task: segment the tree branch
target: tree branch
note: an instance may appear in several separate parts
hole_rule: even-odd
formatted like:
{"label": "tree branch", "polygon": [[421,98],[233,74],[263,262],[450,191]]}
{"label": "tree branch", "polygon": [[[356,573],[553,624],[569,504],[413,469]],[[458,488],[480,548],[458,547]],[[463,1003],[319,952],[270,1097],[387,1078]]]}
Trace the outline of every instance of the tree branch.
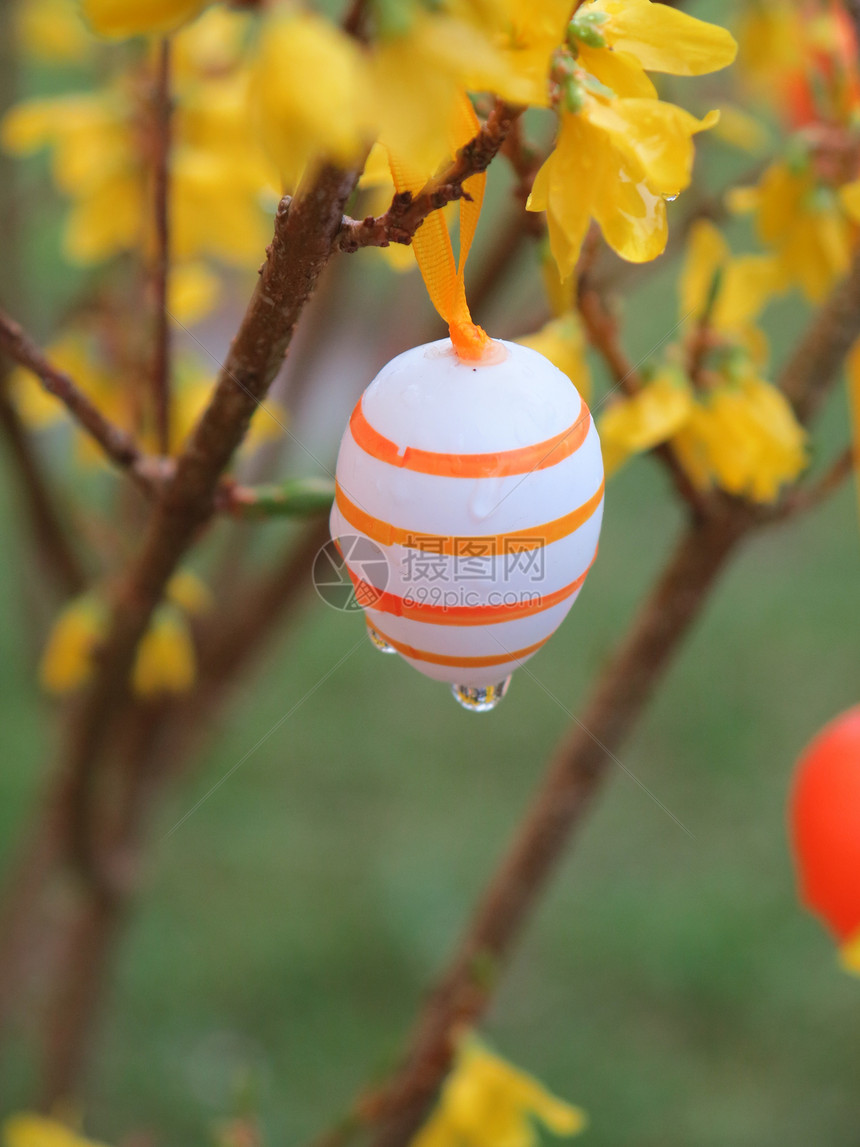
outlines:
{"label": "tree branch", "polygon": [[20,326],[0,309],[0,346],[12,360],[30,370],[41,382],[45,390],[63,403],[73,418],[98,443],[106,457],[130,476],[149,493],[160,475],[158,461],[143,454],[133,438],[125,431],[108,420],[66,373],[53,366]]}
{"label": "tree branch", "polygon": [[170,271],[170,158],[172,141],[171,42],[165,37],[160,44],[153,104],[154,176],[154,212],[155,256],[153,270],[153,283],[155,300],[154,347],[151,382],[158,448],[162,455],[169,454],[170,435],[171,335],[168,302]]}
{"label": "tree branch", "polygon": [[514,120],[521,114],[521,110],[498,100],[478,134],[458,151],[453,161],[445,171],[432,179],[416,195],[408,191],[395,194],[388,210],[379,217],[369,216],[359,221],[344,216],[337,237],[337,246],[342,251],[351,253],[368,246],[388,246],[391,242],[409,245],[418,229],[428,215],[455,200],[469,196],[462,185],[471,177],[486,170],[502,146]]}
{"label": "tree branch", "polygon": [[802,339],[780,375],[779,386],[791,403],[800,422],[806,426],[813,420],[829,390],[833,379],[854,342],[860,337],[860,257],[855,257],[847,277],[838,284],[823,307],[816,314]]}
{"label": "tree branch", "polygon": [[837,490],[852,473],[854,469],[854,447],[849,444],[834,460],[824,473],[812,485],[796,487],[783,501],[774,513],[775,520],[792,517],[800,513],[804,513],[817,507],[825,501]]}
{"label": "tree branch", "polygon": [[[602,298],[596,289],[592,287],[586,274],[580,281],[577,299],[578,308],[590,343],[601,356],[615,385],[630,397],[642,390],[643,382],[636,366],[627,356],[620,343],[617,323],[606,307]],[[702,494],[695,488],[669,445],[663,442],[652,451],[668,472],[678,492],[694,514],[701,517],[704,512],[704,502]]]}
{"label": "tree branch", "polygon": [[3,389],[0,393],[0,422],[15,468],[23,502],[27,510],[27,523],[32,532],[36,548],[45,570],[63,597],[73,597],[84,589],[87,583],[86,575],[71,540],[30,439],[16,408]]}

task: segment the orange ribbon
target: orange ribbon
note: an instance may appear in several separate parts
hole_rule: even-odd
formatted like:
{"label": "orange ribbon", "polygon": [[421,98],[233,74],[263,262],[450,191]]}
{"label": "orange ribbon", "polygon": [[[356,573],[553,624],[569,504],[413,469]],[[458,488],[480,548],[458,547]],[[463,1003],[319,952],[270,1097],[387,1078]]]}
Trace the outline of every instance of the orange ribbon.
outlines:
{"label": "orange ribbon", "polygon": [[[473,323],[466,298],[464,278],[465,266],[474,237],[482,206],[487,173],[482,172],[465,179],[463,189],[470,196],[459,200],[460,226],[459,259],[455,265],[451,240],[443,212],[435,209],[425,219],[415,234],[412,245],[429,296],[438,313],[447,322],[452,343],[460,359],[470,361],[486,360],[497,346],[481,327]],[[469,99],[463,94],[457,104],[451,128],[451,135],[454,152],[468,142],[479,132],[480,124]],[[406,191],[416,194],[425,186],[426,180],[421,174],[409,169],[391,154],[389,158],[392,177],[398,193]]]}

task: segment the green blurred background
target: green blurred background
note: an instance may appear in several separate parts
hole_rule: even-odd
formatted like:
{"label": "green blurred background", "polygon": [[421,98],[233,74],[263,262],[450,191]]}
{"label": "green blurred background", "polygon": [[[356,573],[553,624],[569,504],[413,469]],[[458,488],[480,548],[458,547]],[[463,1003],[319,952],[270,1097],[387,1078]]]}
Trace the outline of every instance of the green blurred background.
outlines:
{"label": "green blurred background", "polygon": [[[483,717],[459,711],[445,689],[362,643],[314,693],[301,700],[360,639],[363,623],[307,597],[296,622],[227,711],[197,770],[174,789],[154,828],[155,848],[147,883],[110,985],[110,1007],[86,1097],[86,1127],[107,1142],[150,1130],[159,1144],[210,1144],[213,1126],[252,1097],[270,1143],[297,1143],[338,1118],[359,1086],[391,1064],[418,1001],[445,959],[557,741],[670,550],[680,519],[662,475],[648,459],[630,464],[610,485],[599,561],[567,623],[529,667],[560,703],[521,671],[499,711]],[[757,538],[732,566],[620,760],[692,833],[688,837],[641,785],[617,769],[513,962],[484,1033],[501,1053],[589,1112],[591,1124],[583,1143],[645,1147],[857,1147],[860,983],[838,970],[833,943],[797,903],[785,829],[785,802],[793,760],[822,723],[857,700],[860,548],[854,495],[846,486],[821,511]],[[7,858],[37,796],[53,746],[45,701],[34,682],[34,641],[20,604],[26,557],[7,481],[0,488],[0,523],[7,543],[0,551],[0,720],[4,746],[0,785],[0,862]],[[26,223],[29,311],[43,337],[77,284],[57,267],[57,205],[47,198]],[[660,268],[625,300],[625,340],[634,358],[645,356],[675,321],[674,265]],[[517,287],[487,317],[494,333],[513,328],[538,286],[528,257]],[[845,396],[837,391],[814,435],[818,464],[846,440]],[[3,1111],[14,1110],[26,1096],[33,1049],[22,1047],[2,1082]],[[803,313],[791,302],[776,307],[768,324],[777,360],[784,359]],[[367,255],[352,284],[386,304],[402,289]],[[703,177],[723,182],[736,161],[715,144]],[[371,367],[344,388],[354,395],[372,375]],[[363,357],[377,367],[387,355],[372,344]],[[427,305],[416,287],[411,298],[427,322]],[[284,533],[270,523],[264,549]],[[166,834],[203,797],[203,801],[175,833]]]}

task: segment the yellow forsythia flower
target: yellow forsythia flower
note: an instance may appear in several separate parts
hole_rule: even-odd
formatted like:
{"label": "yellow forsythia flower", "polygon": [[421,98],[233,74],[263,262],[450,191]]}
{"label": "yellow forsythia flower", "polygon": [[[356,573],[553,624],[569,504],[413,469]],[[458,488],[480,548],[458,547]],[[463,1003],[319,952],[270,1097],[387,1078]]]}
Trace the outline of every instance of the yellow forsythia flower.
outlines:
{"label": "yellow forsythia flower", "polygon": [[803,68],[804,45],[808,36],[808,15],[792,0],[765,0],[759,3],[744,6],[738,26],[738,70],[745,87],[756,100],[763,100],[780,112],[785,112],[784,104],[789,83]]}
{"label": "yellow forsythia flower", "polygon": [[196,675],[196,661],[193,644],[187,624],[179,611],[169,605],[162,605],[156,610],[149,628],[140,643],[132,673],[132,689],[138,696],[149,698],[166,694],[180,694],[192,689]]}
{"label": "yellow forsythia flower", "polygon": [[767,151],[770,141],[769,133],[760,121],[737,105],[723,102],[720,108],[720,119],[714,128],[714,136],[731,146],[755,156],[761,155]]}
{"label": "yellow forsythia flower", "polygon": [[411,1147],[534,1147],[538,1141],[534,1120],[538,1120],[556,1135],[574,1136],[585,1128],[586,1118],[582,1111],[554,1097],[535,1079],[492,1053],[471,1037],[462,1044],[435,1111],[413,1141]]}
{"label": "yellow forsythia flower", "polygon": [[219,278],[202,262],[198,261],[173,267],[170,273],[168,307],[171,316],[180,323],[192,325],[211,312],[217,302],[220,292]]}
{"label": "yellow forsythia flower", "polygon": [[729,193],[728,204],[736,212],[754,211],[757,232],[763,244],[774,251],[783,286],[799,286],[810,302],[820,302],[839,278],[847,272],[852,246],[853,224],[860,221],[860,182],[833,189],[820,183],[809,161],[795,164],[779,161],[769,166],[756,188],[741,188]]}
{"label": "yellow forsythia flower", "polygon": [[630,455],[651,449],[673,437],[687,421],[693,408],[694,400],[690,386],[679,374],[666,372],[659,375],[632,397],[619,399],[602,414],[597,422],[606,473],[611,476]]}
{"label": "yellow forsythia flower", "polygon": [[573,311],[550,321],[534,334],[515,340],[521,344],[537,351],[547,358],[571,380],[585,401],[589,400],[591,392],[591,379],[585,355],[585,342],[579,319]]}
{"label": "yellow forsythia flower", "polygon": [[114,38],[123,38],[142,33],[163,33],[172,31],[183,23],[199,14],[210,0],[82,0],[83,11],[95,31],[102,35]]}
{"label": "yellow forsythia flower", "polygon": [[727,243],[717,228],[707,220],[700,220],[691,227],[679,283],[680,319],[689,325],[695,325],[703,316],[709,304],[708,325],[710,330],[744,346],[756,361],[764,361],[767,355],[767,346],[764,334],[753,324],[769,300],[782,289],[783,281],[777,260],[770,256],[732,256]]}
{"label": "yellow forsythia flower", "polygon": [[[214,9],[191,26],[180,31],[174,39],[174,141],[170,180],[173,259],[180,265],[208,256],[241,267],[258,266],[272,230],[263,210],[263,196],[274,198],[275,175],[249,123],[250,70],[241,51],[251,22],[246,14]],[[137,75],[133,72],[91,93],[25,101],[10,109],[0,126],[0,140],[5,150],[20,156],[49,148],[53,181],[71,203],[63,235],[65,254],[70,261],[85,265],[97,264],[121,252],[152,249],[151,166],[141,146],[141,126],[149,123],[151,68]],[[195,318],[214,303],[214,292],[197,293]]]}
{"label": "yellow forsythia flower", "polygon": [[84,595],[76,599],[63,609],[53,626],[39,665],[39,678],[43,688],[52,693],[63,694],[78,690],[88,681],[92,670],[94,652],[104,636],[107,622],[107,613],[103,602],[93,595]]}
{"label": "yellow forsythia flower", "polygon": [[713,125],[719,116],[713,112],[700,121],[677,106],[659,100],[646,70],[693,76],[725,67],[733,59],[737,47],[727,31],[650,0],[589,0],[579,8],[570,29],[577,46],[558,75],[563,88],[561,125],[556,146],[538,174],[528,204],[530,211],[546,210],[552,250],[563,280],[573,271],[590,219],[596,219],[608,243],[622,257],[636,263],[653,259],[664,250],[667,234],[665,200],[674,198],[689,184],[693,158],[692,135]]}
{"label": "yellow forsythia flower", "polygon": [[860,933],[839,948],[839,958],[842,968],[849,973],[860,976]]}
{"label": "yellow forsythia flower", "polygon": [[451,154],[450,126],[464,89],[475,91],[490,90],[509,98],[521,90],[512,57],[506,56],[480,23],[458,18],[443,11],[429,13],[416,9],[405,31],[381,36],[370,55],[370,72],[381,141],[407,169],[428,176]]}
{"label": "yellow forsythia flower", "polygon": [[797,421],[789,404],[780,391],[768,382],[750,375],[737,382],[725,381],[695,406],[687,423],[673,439],[673,449],[693,481],[702,488],[714,482],[729,493],[746,496],[756,501],[768,503],[775,500],[783,484],[794,479],[807,465],[807,435]]}
{"label": "yellow forsythia flower", "polygon": [[76,0],[22,0],[15,8],[16,34],[25,56],[51,63],[74,63],[86,61],[91,53],[94,42],[81,19],[80,10]]}
{"label": "yellow forsythia flower", "polygon": [[101,1147],[101,1145],[80,1135],[65,1125],[55,1120],[33,1113],[23,1112],[8,1117],[2,1125],[2,1139],[3,1147]]}
{"label": "yellow forsythia flower", "polygon": [[[166,587],[168,602],[158,608],[139,646],[132,676],[133,691],[141,696],[149,697],[164,693],[182,693],[193,687],[196,674],[196,659],[189,629],[183,613],[190,615],[203,613],[212,606],[212,596],[207,586],[190,570],[179,570]],[[58,694],[75,692],[84,686],[91,677],[96,649],[107,632],[108,612],[106,602],[93,592],[77,598],[63,609],[54,624],[39,665],[39,681],[47,691]]]}
{"label": "yellow forsythia flower", "polygon": [[170,579],[166,591],[166,596],[174,603],[182,608],[190,615],[197,615],[207,612],[213,606],[213,596],[207,585],[195,574],[189,570],[180,570]]}
{"label": "yellow forsythia flower", "polygon": [[276,15],[265,22],[261,31],[259,54],[255,66],[254,90],[263,140],[280,171],[286,187],[293,190],[308,162],[327,158],[344,165],[357,161],[367,140],[372,136],[371,98],[367,65],[355,42],[327,20],[314,14]]}

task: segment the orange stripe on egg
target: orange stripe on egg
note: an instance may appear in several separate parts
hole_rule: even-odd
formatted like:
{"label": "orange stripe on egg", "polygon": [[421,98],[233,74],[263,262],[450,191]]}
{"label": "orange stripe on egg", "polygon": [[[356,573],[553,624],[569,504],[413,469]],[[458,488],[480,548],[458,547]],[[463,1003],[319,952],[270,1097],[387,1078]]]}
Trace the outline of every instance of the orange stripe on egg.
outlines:
{"label": "orange stripe on egg", "polygon": [[453,668],[476,669],[505,664],[524,659],[538,650],[548,641],[549,636],[523,649],[501,655],[496,655],[481,657],[460,657],[444,654],[438,654],[418,649],[394,639],[382,632],[376,624],[368,621],[368,625],[372,627],[379,637],[403,656],[411,659]]}
{"label": "orange stripe on egg", "polygon": [[495,535],[448,536],[403,529],[367,513],[350,500],[339,483],[336,484],[336,503],[345,520],[357,530],[383,546],[398,545],[434,554],[442,554],[464,558],[512,554],[542,547],[569,535],[591,518],[602,502],[605,481],[601,480],[600,486],[593,496],[571,513],[531,528]]}
{"label": "orange stripe on egg", "polygon": [[438,476],[468,478],[503,477],[529,473],[555,465],[575,453],[584,442],[591,424],[590,412],[584,401],[578,419],[565,431],[541,442],[525,447],[501,452],[460,454],[447,452],[434,452],[408,446],[401,449],[397,443],[381,434],[367,420],[360,399],[353,411],[350,421],[350,430],[357,445],[373,458],[399,468]]}
{"label": "orange stripe on egg", "polygon": [[439,625],[463,626],[476,626],[516,620],[542,612],[564,601],[582,587],[593,562],[594,558],[587,569],[571,583],[561,589],[545,595],[537,595],[537,599],[501,605],[448,606],[425,602],[420,602],[391,593],[380,591],[360,578],[347,568],[356,590],[356,600],[364,607],[409,620]]}

